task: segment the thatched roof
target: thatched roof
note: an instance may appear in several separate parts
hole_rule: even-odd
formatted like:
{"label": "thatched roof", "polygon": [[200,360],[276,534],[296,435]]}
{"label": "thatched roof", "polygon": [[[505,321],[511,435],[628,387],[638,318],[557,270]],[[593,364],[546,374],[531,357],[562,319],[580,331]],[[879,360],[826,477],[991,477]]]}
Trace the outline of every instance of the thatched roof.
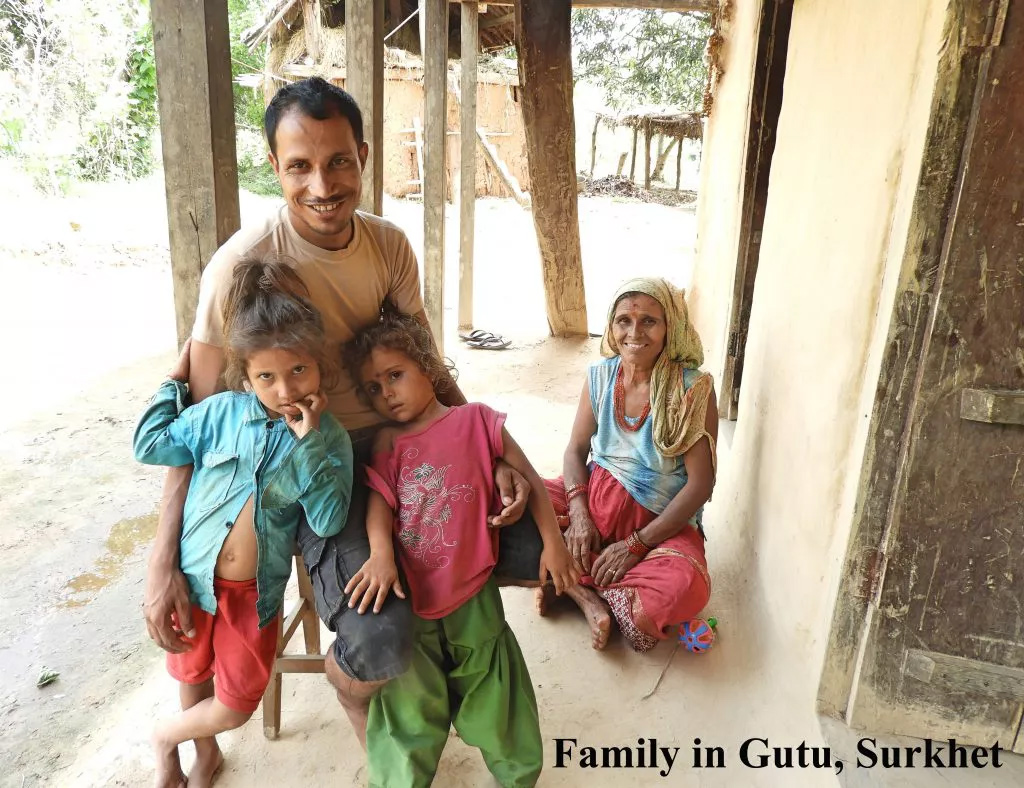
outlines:
{"label": "thatched roof", "polygon": [[[264,41],[286,38],[303,28],[303,0],[273,0],[268,5],[262,21],[242,34],[242,39],[251,49]],[[385,35],[389,37],[387,45],[421,55],[418,18],[412,15],[419,9],[418,0],[377,0],[385,5]],[[511,45],[514,39],[513,11],[509,6],[490,6],[479,15],[479,42],[481,52],[493,52]],[[322,24],[328,28],[337,28],[344,25],[345,11],[345,0],[320,0]],[[461,4],[449,4],[449,57],[458,57],[460,50],[460,22]]]}
{"label": "thatched roof", "polygon": [[599,117],[610,126],[624,126],[644,131],[649,128],[652,134],[658,134],[675,139],[701,139],[703,135],[703,126],[700,112],[683,112],[662,107],[642,107],[617,115],[599,113]]}

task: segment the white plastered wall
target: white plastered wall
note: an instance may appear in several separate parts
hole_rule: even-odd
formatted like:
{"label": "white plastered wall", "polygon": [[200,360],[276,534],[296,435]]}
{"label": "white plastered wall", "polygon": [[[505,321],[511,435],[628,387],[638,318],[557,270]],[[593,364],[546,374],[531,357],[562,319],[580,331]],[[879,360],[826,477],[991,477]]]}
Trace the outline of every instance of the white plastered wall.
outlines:
{"label": "white plastered wall", "polygon": [[[742,594],[728,594],[732,614],[761,655],[785,652],[793,670],[764,665],[777,681],[790,682],[794,701],[813,706],[857,494],[869,420],[894,299],[904,264],[905,243],[917,184],[947,7],[945,0],[861,0],[857,3],[799,0],[795,6],[788,51],[782,111],[770,177],[769,193],[735,433],[725,432],[728,449],[709,514],[708,553],[717,586],[741,587]],[[740,2],[731,26],[722,82],[707,135],[691,308],[707,349],[707,367],[720,381],[733,292],[743,164],[757,9]]]}

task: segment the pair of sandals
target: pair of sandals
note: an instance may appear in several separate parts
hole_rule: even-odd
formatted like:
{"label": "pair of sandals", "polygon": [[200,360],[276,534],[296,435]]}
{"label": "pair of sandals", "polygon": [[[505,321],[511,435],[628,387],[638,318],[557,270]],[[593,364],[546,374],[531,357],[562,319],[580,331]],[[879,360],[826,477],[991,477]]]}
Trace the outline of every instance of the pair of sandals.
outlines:
{"label": "pair of sandals", "polygon": [[471,348],[491,350],[503,350],[511,345],[511,340],[507,340],[503,336],[494,334],[483,330],[478,329],[472,331],[467,334],[460,334],[459,338]]}

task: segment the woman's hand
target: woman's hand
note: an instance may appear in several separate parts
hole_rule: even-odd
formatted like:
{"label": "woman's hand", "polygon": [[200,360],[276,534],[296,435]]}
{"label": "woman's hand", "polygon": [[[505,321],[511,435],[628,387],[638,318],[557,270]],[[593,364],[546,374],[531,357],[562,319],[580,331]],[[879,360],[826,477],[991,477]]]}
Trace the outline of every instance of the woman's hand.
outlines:
{"label": "woman's hand", "polygon": [[283,413],[284,420],[289,429],[295,434],[296,439],[300,440],[313,430],[320,430],[320,414],[325,409],[327,402],[326,396],[321,392],[317,392],[291,404],[299,411],[298,415]]}
{"label": "woman's hand", "polygon": [[596,585],[606,587],[620,581],[625,574],[639,562],[640,558],[629,551],[624,541],[620,541],[611,544],[603,550],[593,564],[591,575]]}
{"label": "woman's hand", "polygon": [[578,583],[581,573],[579,568],[565,545],[560,540],[546,546],[541,555],[539,571],[539,576],[542,583],[546,582],[549,572],[557,595],[561,595],[571,587]]}
{"label": "woman's hand", "polygon": [[349,581],[344,590],[351,595],[348,606],[350,609],[359,605],[358,613],[363,614],[373,603],[373,613],[379,613],[389,591],[394,591],[395,595],[402,599],[406,598],[398,577],[397,568],[393,557],[371,553],[370,557]]}
{"label": "woman's hand", "polygon": [[495,528],[513,524],[519,521],[526,509],[530,488],[526,478],[503,460],[498,460],[494,475],[496,487],[498,491],[504,508],[498,515],[488,517],[488,524]]}
{"label": "woman's hand", "polygon": [[596,552],[600,549],[601,537],[588,512],[575,512],[570,512],[570,526],[563,532],[563,538],[570,554],[583,570],[584,574],[591,574],[591,554]]}

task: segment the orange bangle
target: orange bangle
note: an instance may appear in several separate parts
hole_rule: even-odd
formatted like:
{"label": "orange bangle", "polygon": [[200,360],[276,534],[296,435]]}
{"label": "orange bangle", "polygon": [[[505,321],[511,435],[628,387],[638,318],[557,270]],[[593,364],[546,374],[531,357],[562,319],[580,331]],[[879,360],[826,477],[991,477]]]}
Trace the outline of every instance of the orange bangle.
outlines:
{"label": "orange bangle", "polygon": [[632,554],[642,559],[646,557],[650,552],[652,548],[645,544],[639,536],[638,531],[634,531],[624,540],[627,550]]}

